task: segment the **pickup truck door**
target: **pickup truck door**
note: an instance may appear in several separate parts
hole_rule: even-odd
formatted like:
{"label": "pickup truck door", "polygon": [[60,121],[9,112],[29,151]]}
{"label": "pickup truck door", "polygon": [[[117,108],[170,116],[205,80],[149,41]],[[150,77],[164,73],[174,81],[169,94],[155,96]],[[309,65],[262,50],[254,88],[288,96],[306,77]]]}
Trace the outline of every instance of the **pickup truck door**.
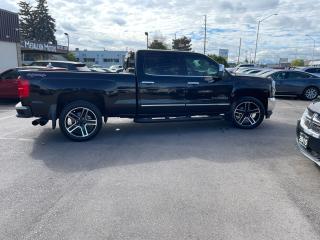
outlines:
{"label": "pickup truck door", "polygon": [[186,108],[185,103],[186,79],[183,75],[183,67],[179,58],[177,55],[169,52],[145,52],[140,62],[139,69],[142,69],[137,76],[138,90],[138,115],[165,116],[178,116],[185,115]]}
{"label": "pickup truck door", "polygon": [[233,82],[230,76],[225,73],[225,76],[219,77],[219,65],[211,59],[205,56],[198,54],[187,54],[183,59],[185,64],[187,84],[186,99],[186,109],[188,115],[203,114],[209,115],[212,114],[225,112],[229,110],[230,106],[230,98],[233,87]]}
{"label": "pickup truck door", "polygon": [[5,98],[17,98],[18,96],[18,86],[17,81],[18,83],[17,77],[18,79],[18,74],[16,70],[15,69],[11,69],[11,70],[6,71],[0,75],[0,97]]}

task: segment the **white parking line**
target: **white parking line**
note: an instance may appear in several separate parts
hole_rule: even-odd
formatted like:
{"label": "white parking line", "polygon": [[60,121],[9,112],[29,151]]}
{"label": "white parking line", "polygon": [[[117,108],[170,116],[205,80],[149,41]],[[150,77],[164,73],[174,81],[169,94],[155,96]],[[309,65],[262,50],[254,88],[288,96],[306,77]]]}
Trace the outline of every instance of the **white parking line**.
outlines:
{"label": "white parking line", "polygon": [[0,137],[0,140],[9,140],[22,141],[33,142],[37,139],[25,138],[19,138],[5,137]]}
{"label": "white parking line", "polygon": [[1,117],[0,120],[2,120],[10,118],[15,117],[15,115],[10,115],[12,116]]}

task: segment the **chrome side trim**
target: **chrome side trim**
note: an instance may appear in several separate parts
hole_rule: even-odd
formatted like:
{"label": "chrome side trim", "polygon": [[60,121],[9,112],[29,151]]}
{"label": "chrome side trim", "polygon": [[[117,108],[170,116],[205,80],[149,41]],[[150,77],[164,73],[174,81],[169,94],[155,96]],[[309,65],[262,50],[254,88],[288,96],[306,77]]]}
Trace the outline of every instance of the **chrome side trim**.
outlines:
{"label": "chrome side trim", "polygon": [[213,103],[211,104],[185,104],[188,106],[230,106],[230,103]]}
{"label": "chrome side trim", "polygon": [[142,107],[160,107],[181,106],[230,106],[230,103],[214,103],[210,104],[145,104],[139,105]]}
{"label": "chrome side trim", "polygon": [[174,107],[172,106],[176,107],[181,106],[185,106],[185,104],[143,104],[139,106],[144,107]]}
{"label": "chrome side trim", "polygon": [[155,84],[155,82],[151,81],[142,81],[141,84]]}
{"label": "chrome side trim", "polygon": [[186,77],[193,78],[203,78],[201,79],[208,77],[212,78],[214,76],[199,76],[183,75],[161,75],[153,74],[143,73],[147,76],[162,77],[171,77],[184,78],[188,78]]}
{"label": "chrome side trim", "polygon": [[298,140],[299,139],[296,139],[297,147],[298,147],[300,152],[306,157],[317,164],[318,165],[320,166],[320,159],[319,159],[314,156],[301,146]]}
{"label": "chrome side trim", "polygon": [[197,82],[189,82],[186,84],[191,85],[199,85],[201,83]]}

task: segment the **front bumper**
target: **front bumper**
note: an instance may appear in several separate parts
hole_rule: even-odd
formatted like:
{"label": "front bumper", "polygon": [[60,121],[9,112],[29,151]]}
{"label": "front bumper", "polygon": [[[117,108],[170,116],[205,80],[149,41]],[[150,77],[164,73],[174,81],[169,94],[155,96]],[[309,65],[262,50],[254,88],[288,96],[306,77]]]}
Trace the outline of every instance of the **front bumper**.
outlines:
{"label": "front bumper", "polygon": [[266,118],[270,118],[273,113],[273,112],[275,108],[276,103],[276,99],[274,98],[268,98],[268,107],[266,115]]}
{"label": "front bumper", "polygon": [[[309,131],[305,131],[301,126],[300,121],[299,119],[296,131],[297,135],[297,140],[296,138],[297,144],[297,145],[301,153],[314,162],[318,165],[320,166],[320,139],[318,138],[316,138],[307,133]],[[309,140],[307,148],[303,147],[299,142],[299,139],[298,141],[301,132],[308,136],[309,138]]]}
{"label": "front bumper", "polygon": [[19,118],[29,118],[33,116],[32,113],[31,108],[28,106],[23,106],[21,102],[19,102],[15,107],[17,114],[16,116]]}

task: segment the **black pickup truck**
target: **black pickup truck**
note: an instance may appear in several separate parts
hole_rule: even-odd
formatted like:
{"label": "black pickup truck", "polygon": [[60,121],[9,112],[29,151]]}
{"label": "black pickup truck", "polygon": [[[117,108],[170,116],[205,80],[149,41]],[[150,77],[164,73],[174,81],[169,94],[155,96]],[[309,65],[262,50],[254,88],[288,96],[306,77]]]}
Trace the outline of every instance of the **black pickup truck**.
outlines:
{"label": "black pickup truck", "polygon": [[140,123],[153,122],[215,119],[223,116],[232,121],[233,125],[239,128],[252,129],[260,125],[263,119],[271,116],[275,101],[274,99],[275,87],[273,80],[263,78],[244,76],[234,76],[224,70],[224,66],[218,64],[210,58],[199,53],[153,50],[140,50],[135,53],[131,72],[134,67],[134,73],[123,73],[118,74],[102,73],[26,71],[20,71],[18,92],[22,101],[16,105],[17,117],[25,118],[38,117],[33,121],[33,125],[45,125],[50,119],[54,129],[58,118],[60,128],[67,137],[75,141],[84,141],[93,138],[101,128],[103,119],[105,123],[109,117],[131,118]]}

